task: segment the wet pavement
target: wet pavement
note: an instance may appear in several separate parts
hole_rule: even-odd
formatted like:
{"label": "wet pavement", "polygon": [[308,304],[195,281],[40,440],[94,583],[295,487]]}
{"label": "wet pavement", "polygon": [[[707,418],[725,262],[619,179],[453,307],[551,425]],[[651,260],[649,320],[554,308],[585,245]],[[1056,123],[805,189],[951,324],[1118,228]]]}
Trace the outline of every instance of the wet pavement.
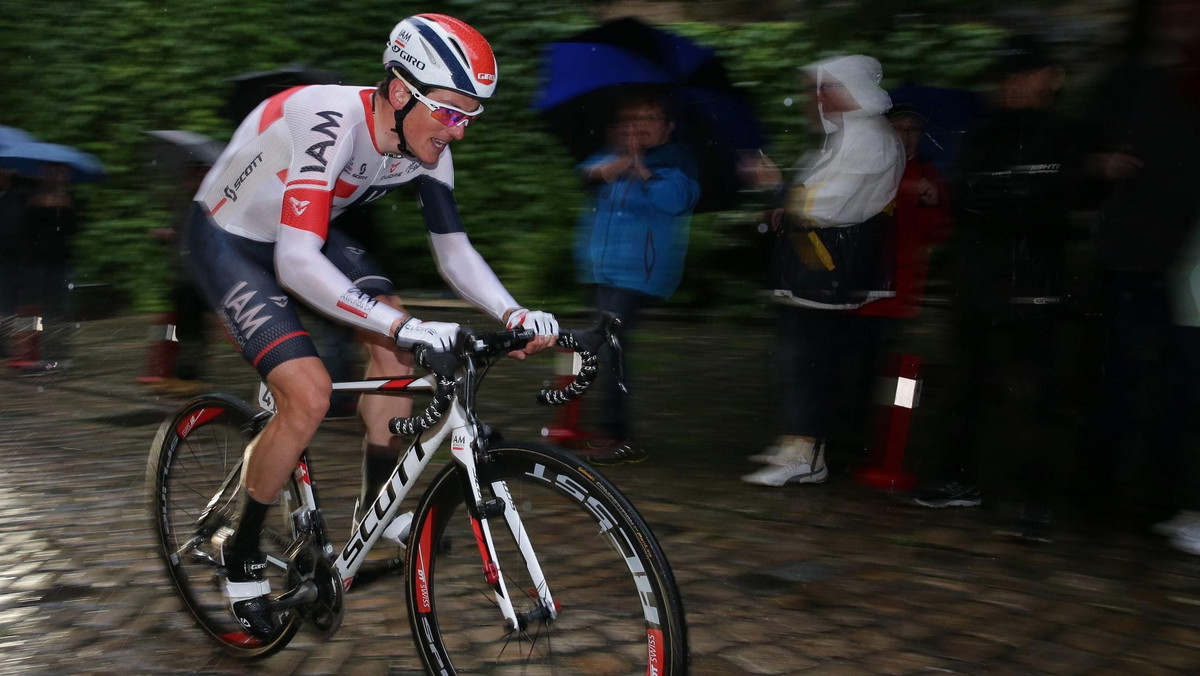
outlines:
{"label": "wet pavement", "polygon": [[[854,481],[849,463],[834,456],[830,479],[822,485],[759,489],[737,479],[753,467],[743,459],[771,438],[768,349],[769,325],[738,329],[736,340],[702,324],[650,321],[638,348],[638,429],[652,456],[643,464],[605,469],[650,522],[673,566],[686,605],[694,674],[917,674],[948,673],[1159,674],[1200,672],[1200,559],[1174,551],[1143,529],[1121,526],[1074,511],[1055,520],[1052,543],[1031,545],[1003,535],[1011,515],[1001,500],[978,509],[928,510]],[[135,380],[146,362],[146,318],[87,321],[77,336],[73,368],[65,374],[28,378],[0,375],[0,673],[406,674],[418,672],[399,583],[379,582],[349,594],[344,626],[327,642],[303,633],[282,653],[257,663],[237,663],[206,640],[174,599],[153,546],[144,485],[145,462],[158,422],[184,398],[155,392]],[[552,376],[552,358],[499,365],[483,388],[481,412],[511,438],[534,437],[556,414],[532,404],[532,392]],[[333,533],[348,529],[351,496],[357,492],[358,444],[352,423],[335,421],[322,434],[312,460]],[[208,362],[211,386],[251,400],[254,373],[219,345]]]}

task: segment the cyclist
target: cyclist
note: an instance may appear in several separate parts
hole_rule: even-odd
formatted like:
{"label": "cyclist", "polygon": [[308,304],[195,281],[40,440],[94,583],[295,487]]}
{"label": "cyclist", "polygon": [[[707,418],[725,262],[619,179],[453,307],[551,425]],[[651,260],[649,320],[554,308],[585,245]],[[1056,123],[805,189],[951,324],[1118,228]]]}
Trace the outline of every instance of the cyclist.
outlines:
{"label": "cyclist", "polygon": [[[247,497],[235,532],[215,538],[225,572],[224,586],[236,618],[253,634],[266,637],[273,629],[266,598],[270,591],[258,540],[267,507],[276,498],[327,411],[332,383],[294,309],[293,297],[333,319],[360,329],[369,355],[367,378],[411,373],[411,348],[422,344],[439,351],[453,348],[457,324],[422,321],[405,312],[390,281],[355,242],[330,225],[347,208],[367,203],[406,183],[415,187],[439,270],[457,294],[510,328],[534,329],[537,338],[511,356],[521,358],[555,344],[558,326],[552,314],[524,309],[513,299],[469,241],[455,204],[450,146],[483,111],[482,101],[492,97],[497,83],[496,61],[488,42],[461,20],[438,14],[422,14],[404,19],[393,28],[382,55],[386,78],[374,88],[328,85],[299,86],[265,100],[243,121],[197,193],[185,243],[196,280],[246,358],[270,384],[278,412],[250,447],[242,479]],[[385,424],[392,417],[411,413],[409,399],[365,396],[358,410],[365,423],[363,505],[370,503],[389,476],[398,455]]]}

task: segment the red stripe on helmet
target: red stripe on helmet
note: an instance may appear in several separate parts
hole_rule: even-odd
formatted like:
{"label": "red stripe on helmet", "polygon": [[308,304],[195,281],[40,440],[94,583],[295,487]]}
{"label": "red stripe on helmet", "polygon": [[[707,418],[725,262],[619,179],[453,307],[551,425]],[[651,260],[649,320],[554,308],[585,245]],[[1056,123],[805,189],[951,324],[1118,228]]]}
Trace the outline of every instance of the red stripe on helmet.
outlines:
{"label": "red stripe on helmet", "polygon": [[457,38],[466,52],[471,70],[469,74],[472,79],[484,85],[491,85],[495,83],[497,72],[495,57],[490,45],[480,33],[468,24],[456,18],[441,14],[429,13],[416,15],[424,19],[435,22]]}

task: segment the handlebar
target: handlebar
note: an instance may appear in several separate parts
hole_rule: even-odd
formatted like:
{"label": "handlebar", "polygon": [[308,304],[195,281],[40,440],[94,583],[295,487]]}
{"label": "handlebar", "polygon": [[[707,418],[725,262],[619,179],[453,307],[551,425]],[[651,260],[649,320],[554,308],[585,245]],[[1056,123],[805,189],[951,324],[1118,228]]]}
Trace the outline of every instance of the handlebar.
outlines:
{"label": "handlebar", "polygon": [[[407,418],[394,418],[388,423],[392,434],[407,435],[417,434],[435,426],[445,414],[453,400],[456,385],[455,372],[464,361],[475,356],[494,356],[523,348],[536,335],[532,330],[520,329],[477,334],[461,327],[453,351],[435,352],[421,344],[413,350],[416,363],[434,374],[436,383],[433,399],[421,414]],[[599,350],[607,342],[618,352],[616,362],[620,370],[620,346],[614,331],[620,326],[620,319],[610,313],[601,313],[599,320],[590,330],[561,330],[558,340],[559,345],[571,349],[580,355],[583,365],[573,382],[561,389],[543,389],[537,395],[537,402],[550,405],[564,404],[581,396],[594,380],[598,372],[597,364]],[[618,370],[618,378],[624,391],[623,376]]]}

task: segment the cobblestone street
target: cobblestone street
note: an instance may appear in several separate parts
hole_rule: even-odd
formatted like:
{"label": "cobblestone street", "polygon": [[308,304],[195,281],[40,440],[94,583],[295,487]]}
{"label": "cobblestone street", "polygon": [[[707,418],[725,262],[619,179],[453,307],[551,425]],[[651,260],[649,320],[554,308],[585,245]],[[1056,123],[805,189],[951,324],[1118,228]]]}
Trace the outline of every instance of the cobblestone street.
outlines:
{"label": "cobblestone street", "polygon": [[[770,439],[769,393],[761,383],[765,365],[756,358],[771,341],[768,327],[738,334],[739,351],[701,325],[649,322],[639,347],[655,368],[635,381],[649,461],[605,470],[651,523],[674,569],[687,609],[694,674],[926,674],[939,673],[1160,674],[1200,672],[1200,559],[1176,552],[1143,529],[1113,526],[1069,512],[1056,522],[1054,542],[1033,546],[996,534],[1009,520],[1002,504],[958,510],[926,510],[854,481],[848,465],[835,464],[826,484],[773,489],[753,487],[737,479],[752,467],[743,459]],[[385,579],[349,593],[342,630],[328,642],[303,632],[282,653],[257,663],[235,662],[212,645],[180,609],[154,548],[144,484],[147,455],[159,422],[185,399],[156,393],[135,380],[145,364],[147,320],[139,317],[85,322],[77,336],[73,367],[68,373],[31,378],[0,374],[0,674],[405,674],[418,672],[399,581]],[[483,388],[481,412],[510,438],[535,437],[555,412],[535,406],[531,393],[552,377],[552,359],[538,357],[525,364],[501,363]],[[315,444],[314,469],[333,534],[346,533],[358,484],[359,445],[352,422],[333,422]],[[212,388],[251,400],[255,383],[252,370],[222,344],[208,363]]]}

